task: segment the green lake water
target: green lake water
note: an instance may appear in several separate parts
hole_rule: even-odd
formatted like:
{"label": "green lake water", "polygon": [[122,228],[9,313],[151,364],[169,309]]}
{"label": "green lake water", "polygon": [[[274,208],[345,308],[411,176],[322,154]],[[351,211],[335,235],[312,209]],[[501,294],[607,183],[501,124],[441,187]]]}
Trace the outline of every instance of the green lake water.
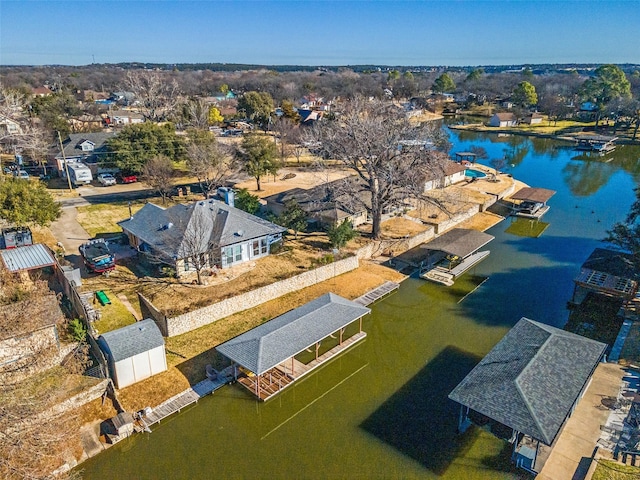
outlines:
{"label": "green lake water", "polygon": [[260,403],[239,385],[226,386],[190,408],[153,427],[153,433],[135,435],[82,464],[85,479],[144,479],[148,478],[195,479],[223,478],[274,479],[376,478],[519,479],[509,463],[509,445],[481,429],[472,427],[463,435],[455,435],[459,409],[446,398],[449,392],[522,316],[562,328],[568,319],[567,303],[573,291],[573,279],[583,262],[614,222],[623,220],[634,198],[632,189],[640,181],[640,147],[620,147],[611,162],[576,159],[576,152],[550,140],[451,132],[452,151],[467,151],[473,145],[485,147],[491,158],[507,158],[506,171],[531,186],[549,188],[559,192],[548,202],[552,209],[542,218],[550,224],[537,239],[508,234],[509,218],[488,231],[497,238],[488,245],[491,255],[449,289],[414,278],[406,279],[398,292],[375,304],[363,324],[367,339],[266,403]]}

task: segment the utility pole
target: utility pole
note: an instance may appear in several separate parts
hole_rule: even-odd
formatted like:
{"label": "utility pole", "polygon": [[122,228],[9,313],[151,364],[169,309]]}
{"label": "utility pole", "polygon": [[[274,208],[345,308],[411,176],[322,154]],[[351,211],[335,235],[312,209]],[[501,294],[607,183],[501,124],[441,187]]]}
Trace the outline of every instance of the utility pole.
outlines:
{"label": "utility pole", "polygon": [[69,172],[68,166],[65,154],[64,153],[64,149],[60,133],[61,132],[57,131],[59,143],[60,144],[61,152],[63,159],[65,170],[65,171],[67,178],[69,190],[71,192],[73,191],[71,182]]}

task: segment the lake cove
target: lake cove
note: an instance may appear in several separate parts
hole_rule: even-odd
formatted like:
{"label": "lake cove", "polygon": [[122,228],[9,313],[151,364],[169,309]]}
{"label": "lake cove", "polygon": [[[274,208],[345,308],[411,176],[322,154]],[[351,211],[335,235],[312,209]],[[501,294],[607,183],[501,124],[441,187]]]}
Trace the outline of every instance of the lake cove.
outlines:
{"label": "lake cove", "polygon": [[557,190],[542,221],[549,224],[537,238],[506,233],[512,221],[510,217],[487,231],[496,238],[487,247],[492,254],[449,288],[412,277],[403,282],[398,292],[373,305],[363,324],[366,340],[264,404],[239,385],[225,386],[193,407],[154,426],[152,434],[140,434],[126,440],[82,464],[85,479],[173,478],[178,479],[239,478],[384,478],[507,479],[524,478],[509,465],[510,446],[479,428],[471,428],[463,435],[457,436],[458,407],[446,398],[449,392],[522,316],[561,328],[567,322],[574,275],[614,222],[623,220],[634,198],[633,189],[640,180],[640,147],[618,146],[610,162],[574,159],[578,153],[553,140],[451,131],[452,153],[478,146],[487,149],[490,159],[506,158],[505,171],[529,185]]}

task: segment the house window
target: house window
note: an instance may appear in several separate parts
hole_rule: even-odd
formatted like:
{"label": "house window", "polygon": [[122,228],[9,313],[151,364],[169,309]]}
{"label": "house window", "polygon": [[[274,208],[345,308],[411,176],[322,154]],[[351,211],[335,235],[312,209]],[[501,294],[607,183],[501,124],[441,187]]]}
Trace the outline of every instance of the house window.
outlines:
{"label": "house window", "polygon": [[266,254],[267,252],[267,240],[268,239],[264,238],[263,239],[255,240],[252,243],[252,248],[253,256],[257,256]]}
{"label": "house window", "polygon": [[242,261],[242,245],[237,245],[224,248],[224,256],[226,266],[233,264],[234,262],[238,262]]}
{"label": "house window", "polygon": [[189,258],[185,258],[184,261],[184,268],[185,272],[190,270],[190,265],[189,260],[190,260]]}

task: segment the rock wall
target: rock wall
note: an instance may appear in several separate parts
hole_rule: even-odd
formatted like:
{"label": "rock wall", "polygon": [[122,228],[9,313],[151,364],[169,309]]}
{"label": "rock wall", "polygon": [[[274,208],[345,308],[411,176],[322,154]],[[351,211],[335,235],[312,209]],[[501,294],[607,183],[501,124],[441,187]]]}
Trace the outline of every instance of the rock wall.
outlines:
{"label": "rock wall", "polygon": [[68,411],[77,409],[90,402],[101,397],[105,393],[110,380],[108,379],[104,379],[97,384],[66,400],[52,407],[49,411],[44,413],[44,415],[58,415]]}
{"label": "rock wall", "polygon": [[[244,310],[254,307],[284,295],[327,280],[358,268],[359,262],[357,255],[315,269],[287,279],[276,282],[246,293],[230,298],[209,306],[171,318],[166,318],[163,322],[161,313],[145,298],[145,307],[149,309],[149,313],[155,312],[153,319],[157,317],[156,322],[165,336],[170,337],[182,334]],[[166,331],[160,324],[166,322]]]}

